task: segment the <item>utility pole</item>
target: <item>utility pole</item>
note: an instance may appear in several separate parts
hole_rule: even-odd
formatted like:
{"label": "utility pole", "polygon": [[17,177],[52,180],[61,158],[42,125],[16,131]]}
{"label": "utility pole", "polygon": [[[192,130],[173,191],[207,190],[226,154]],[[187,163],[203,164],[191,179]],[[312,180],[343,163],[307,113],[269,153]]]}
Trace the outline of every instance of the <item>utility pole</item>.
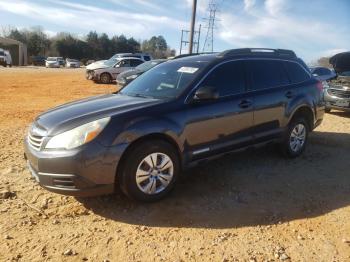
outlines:
{"label": "utility pole", "polygon": [[194,36],[195,24],[196,14],[197,0],[193,0],[192,13],[191,26],[190,31],[189,48],[189,54],[192,54],[193,50],[193,42]]}

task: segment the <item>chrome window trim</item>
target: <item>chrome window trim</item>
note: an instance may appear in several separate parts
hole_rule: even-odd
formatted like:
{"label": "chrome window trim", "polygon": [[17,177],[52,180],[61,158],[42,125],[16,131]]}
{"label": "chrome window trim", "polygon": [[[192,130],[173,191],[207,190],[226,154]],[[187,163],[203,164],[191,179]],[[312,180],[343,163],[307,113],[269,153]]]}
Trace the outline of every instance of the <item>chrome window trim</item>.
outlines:
{"label": "chrome window trim", "polygon": [[208,75],[218,67],[224,64],[231,62],[237,61],[258,60],[269,60],[278,61],[291,62],[296,64],[300,67],[308,74],[309,78],[307,80],[296,83],[291,83],[287,85],[278,86],[272,87],[256,90],[247,90],[247,92],[230,95],[219,97],[222,98],[237,95],[260,91],[263,90],[267,90],[285,86],[292,85],[296,85],[305,82],[311,78],[311,72],[307,71],[304,67],[299,64],[298,62],[284,59],[274,58],[258,58],[250,57],[248,58],[239,58],[228,60],[223,61],[217,64],[208,71],[200,80],[188,93],[185,99],[184,103],[187,104],[191,101],[189,97],[198,86],[206,79]]}

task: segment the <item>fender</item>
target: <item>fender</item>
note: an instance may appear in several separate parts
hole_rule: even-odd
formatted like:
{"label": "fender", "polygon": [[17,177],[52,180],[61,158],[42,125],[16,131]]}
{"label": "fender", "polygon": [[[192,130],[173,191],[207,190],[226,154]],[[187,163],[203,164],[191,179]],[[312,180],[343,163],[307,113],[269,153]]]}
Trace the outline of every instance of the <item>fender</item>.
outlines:
{"label": "fender", "polygon": [[313,122],[315,118],[315,106],[316,106],[313,100],[310,96],[306,96],[301,94],[297,96],[289,103],[287,104],[285,114],[285,121],[283,124],[283,126],[287,126],[290,121],[294,115],[300,108],[305,107],[306,107],[312,111],[313,117]]}
{"label": "fender", "polygon": [[128,125],[124,131],[117,136],[113,142],[113,145],[122,144],[130,144],[142,137],[150,135],[164,135],[171,139],[177,145],[180,152],[184,152],[184,141],[182,141],[181,136],[183,130],[180,125],[171,119],[162,117],[162,118],[147,117],[143,117],[135,120]]}

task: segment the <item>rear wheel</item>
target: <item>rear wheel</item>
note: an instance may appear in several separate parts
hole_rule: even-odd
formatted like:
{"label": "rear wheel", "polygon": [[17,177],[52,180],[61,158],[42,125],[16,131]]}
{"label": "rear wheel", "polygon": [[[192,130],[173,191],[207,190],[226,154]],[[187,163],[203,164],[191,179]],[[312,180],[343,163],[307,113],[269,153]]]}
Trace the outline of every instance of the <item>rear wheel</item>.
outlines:
{"label": "rear wheel", "polygon": [[282,152],[288,157],[292,158],[297,157],[302,154],[302,153],[305,149],[308,137],[309,129],[307,122],[304,118],[300,117],[302,118],[297,118],[292,120],[288,126],[288,128],[285,134],[283,141],[281,145]]}
{"label": "rear wheel", "polygon": [[166,142],[159,140],[143,143],[136,146],[129,151],[123,164],[120,176],[120,185],[123,192],[128,196],[133,199],[146,202],[150,202],[159,200],[166,196],[173,188],[179,173],[179,161],[176,150],[175,148]]}
{"label": "rear wheel", "polygon": [[103,73],[100,77],[100,79],[101,83],[105,84],[109,84],[111,81],[111,76],[107,73]]}

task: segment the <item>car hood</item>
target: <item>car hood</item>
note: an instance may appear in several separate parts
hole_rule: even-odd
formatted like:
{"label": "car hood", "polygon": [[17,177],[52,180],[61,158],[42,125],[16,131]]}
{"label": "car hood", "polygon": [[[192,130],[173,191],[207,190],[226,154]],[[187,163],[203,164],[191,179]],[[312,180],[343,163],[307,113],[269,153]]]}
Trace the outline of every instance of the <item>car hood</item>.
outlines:
{"label": "car hood", "polygon": [[346,71],[350,71],[350,52],[342,52],[344,53],[339,53],[330,58],[329,61],[332,65],[335,70],[337,74],[341,74],[341,73]]}
{"label": "car hood", "polygon": [[118,77],[119,78],[123,78],[133,75],[139,75],[143,73],[143,71],[136,69],[130,69],[132,70],[128,70],[119,74]]}
{"label": "car hood", "polygon": [[107,95],[97,96],[65,104],[54,108],[38,116],[35,120],[37,126],[46,131],[47,135],[54,135],[65,131],[86,123],[102,118],[141,108],[162,102],[161,100],[149,98],[134,97],[117,94],[109,94]]}
{"label": "car hood", "polygon": [[87,70],[92,70],[105,68],[110,67],[104,64],[106,60],[102,60],[100,61],[95,62],[91,64],[90,64],[87,66],[86,67]]}

